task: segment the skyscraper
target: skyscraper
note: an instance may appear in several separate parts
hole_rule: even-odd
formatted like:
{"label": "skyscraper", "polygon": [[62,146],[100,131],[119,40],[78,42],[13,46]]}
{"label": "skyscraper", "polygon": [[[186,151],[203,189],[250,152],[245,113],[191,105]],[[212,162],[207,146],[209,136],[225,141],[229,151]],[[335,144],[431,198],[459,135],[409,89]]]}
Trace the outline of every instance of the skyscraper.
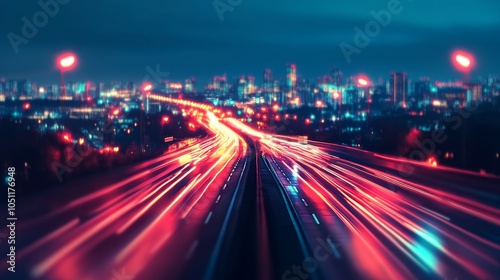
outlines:
{"label": "skyscraper", "polygon": [[266,103],[271,104],[273,100],[273,86],[272,73],[270,69],[265,69],[263,73],[263,95],[266,102]]}
{"label": "skyscraper", "polygon": [[414,97],[416,101],[419,106],[427,106],[431,104],[431,100],[437,96],[432,96],[431,91],[431,83],[429,79],[421,78],[420,81],[415,82],[414,85]]}
{"label": "skyscraper", "polygon": [[185,80],[184,89],[185,92],[188,93],[193,93],[195,90],[195,78],[193,77],[189,79],[187,79]]}
{"label": "skyscraper", "polygon": [[468,104],[478,102],[482,102],[483,100],[483,93],[482,84],[478,83],[468,83],[464,84],[464,86],[467,91],[467,102]]}
{"label": "skyscraper", "polygon": [[286,69],[287,75],[287,87],[286,102],[289,103],[293,102],[296,96],[296,88],[297,76],[296,65],[294,64],[288,64]]}
{"label": "skyscraper", "polygon": [[333,85],[338,86],[340,86],[342,84],[342,80],[343,74],[340,70],[336,68],[332,68],[330,72],[330,74],[332,81]]}
{"label": "skyscraper", "polygon": [[271,92],[272,88],[272,71],[269,69],[265,69],[263,73],[263,88],[265,93],[267,93]]}
{"label": "skyscraper", "polygon": [[407,73],[403,72],[399,72],[395,73],[394,72],[390,74],[390,93],[393,99],[394,105],[397,106],[406,107],[407,98],[408,84]]}
{"label": "skyscraper", "polygon": [[18,93],[21,95],[26,96],[30,96],[32,93],[32,85],[30,81],[28,80],[21,80],[17,82]]}

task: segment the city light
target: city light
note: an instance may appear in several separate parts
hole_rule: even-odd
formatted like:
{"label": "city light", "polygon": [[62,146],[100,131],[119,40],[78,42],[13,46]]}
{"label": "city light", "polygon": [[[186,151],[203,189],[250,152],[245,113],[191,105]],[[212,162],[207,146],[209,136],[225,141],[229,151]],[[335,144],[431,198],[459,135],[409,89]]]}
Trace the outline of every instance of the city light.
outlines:
{"label": "city light", "polygon": [[145,84],[143,87],[143,91],[151,91],[153,87],[152,88],[152,84],[148,83],[149,84]]}
{"label": "city light", "polygon": [[369,84],[369,80],[366,76],[362,75],[360,76],[358,76],[357,81],[358,86],[368,86]]}
{"label": "city light", "polygon": [[67,96],[67,92],[65,83],[64,82],[64,73],[67,71],[72,70],[76,67],[77,63],[77,56],[71,52],[67,52],[62,54],[57,57],[56,62],[58,69],[59,67],[60,73],[60,78],[61,84],[60,84],[63,94],[63,96]]}
{"label": "city light", "polygon": [[58,68],[62,71],[66,71],[71,70],[75,68],[77,63],[77,57],[75,54],[68,52],[69,53],[64,53],[58,56],[57,61],[56,59]]}
{"label": "city light", "polygon": [[60,60],[60,66],[63,68],[68,68],[75,64],[75,57],[73,56],[69,56]]}
{"label": "city light", "polygon": [[456,60],[461,66],[465,67],[469,67],[471,63],[471,60],[468,58],[462,55],[458,55],[456,56]]}
{"label": "city light", "polygon": [[460,71],[464,72],[468,72],[474,67],[475,61],[474,57],[471,53],[461,50],[457,50],[452,53],[452,62],[455,68]]}
{"label": "city light", "polygon": [[171,89],[174,89],[181,90],[183,86],[181,85],[183,84],[177,83],[170,83],[170,85],[169,85]]}
{"label": "city light", "polygon": [[72,138],[70,133],[63,133],[62,135],[62,139],[66,142],[70,143],[72,142]]}
{"label": "city light", "polygon": [[162,119],[163,124],[164,123],[168,123],[170,119],[169,118],[168,116],[164,116]]}

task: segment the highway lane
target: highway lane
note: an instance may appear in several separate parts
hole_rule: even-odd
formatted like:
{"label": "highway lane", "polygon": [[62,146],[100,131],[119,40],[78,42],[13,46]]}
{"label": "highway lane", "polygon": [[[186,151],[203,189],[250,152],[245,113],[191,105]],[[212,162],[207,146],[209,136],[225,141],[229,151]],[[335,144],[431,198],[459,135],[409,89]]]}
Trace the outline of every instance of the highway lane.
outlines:
{"label": "highway lane", "polygon": [[274,160],[273,155],[277,156],[277,150],[262,138],[267,138],[256,131],[250,130],[246,127],[239,127],[240,123],[229,119],[229,124],[237,131],[241,130],[253,138],[260,150],[259,162],[263,173],[267,173],[264,190],[266,215],[269,232],[269,244],[272,257],[273,279],[345,279],[360,276],[349,263],[339,257],[338,243],[325,228],[317,223],[318,213],[311,212],[308,204],[303,197],[297,195],[298,190],[294,187],[298,184],[297,178],[292,176],[286,176],[283,170],[279,170]]}
{"label": "highway lane", "polygon": [[66,186],[19,201],[18,254],[18,279],[118,279],[132,276],[137,279],[209,279],[492,279],[499,275],[500,225],[498,178],[416,163],[411,176],[403,176],[398,168],[405,161],[345,147],[321,143],[310,145],[298,144],[295,138],[273,136],[252,129],[233,119],[221,123],[204,104],[158,97],[162,101],[175,103],[186,108],[188,114],[199,114],[199,124],[211,131],[211,135],[192,146],[146,162],[82,180],[70,189]]}
{"label": "highway lane", "polygon": [[404,158],[398,158],[390,157],[371,152],[365,151],[355,148],[328,143],[309,141],[314,145],[321,148],[328,153],[347,160],[346,163],[359,167],[369,167],[408,180],[425,185],[435,186],[457,194],[479,200],[483,203],[494,205],[500,197],[500,192],[498,188],[498,176],[462,170],[438,165],[434,166],[428,163],[412,161]]}
{"label": "highway lane", "polygon": [[[196,250],[196,241],[204,236],[203,226],[220,219],[228,208],[235,188],[233,182],[244,170],[247,148],[241,138],[219,122],[213,115],[207,114],[199,123],[212,131],[213,136],[201,140],[195,145],[131,167],[120,169],[121,178],[116,181],[116,174],[98,176],[65,186],[74,190],[59,188],[37,195],[19,203],[18,214],[20,221],[17,230],[17,279],[99,279],[116,277],[121,275],[146,276],[159,266],[172,279],[180,279],[185,272],[184,262],[189,260],[188,252]],[[213,204],[219,205],[222,210],[210,212]],[[193,246],[191,251],[184,246]],[[222,195],[225,190],[227,195]]]}
{"label": "highway lane", "polygon": [[[346,260],[346,264],[327,265],[325,269],[324,262],[317,261],[319,269],[326,270],[328,277],[340,276],[344,278],[354,271],[369,279],[494,279],[499,273],[499,239],[500,217],[498,192],[487,191],[494,186],[499,186],[497,178],[431,166],[419,165],[411,176],[406,178],[387,171],[387,167],[401,159],[377,157],[379,169],[369,164],[358,164],[352,158],[358,157],[358,161],[365,161],[369,156],[343,150],[327,149],[286,141],[248,128],[238,126],[249,134],[259,138],[262,146],[266,146],[275,171],[283,175],[282,182],[289,196],[295,199],[295,206],[300,215],[304,227],[313,240],[319,236],[329,235],[327,242],[338,248],[334,255]],[[282,279],[304,279],[306,275],[295,273]],[[335,152],[349,155],[349,160],[334,156]],[[479,188],[468,183],[474,181],[487,183]],[[458,184],[453,183],[461,176],[468,177]],[[310,225],[315,223],[318,229],[315,233]],[[474,197],[463,193],[475,193]],[[312,241],[309,248],[314,248]],[[379,163],[384,160],[389,162]]]}

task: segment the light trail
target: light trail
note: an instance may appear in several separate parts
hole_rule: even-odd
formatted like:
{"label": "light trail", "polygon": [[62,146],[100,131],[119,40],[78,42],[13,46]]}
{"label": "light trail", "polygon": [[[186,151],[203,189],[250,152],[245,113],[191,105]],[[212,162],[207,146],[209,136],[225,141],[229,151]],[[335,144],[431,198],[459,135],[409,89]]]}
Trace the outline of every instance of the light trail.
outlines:
{"label": "light trail", "polygon": [[[91,263],[95,261],[88,257],[106,240],[115,239],[124,242],[122,246],[114,246],[115,256],[98,267],[126,266],[128,273],[135,275],[148,268],[144,264],[154,260],[155,256],[169,241],[176,230],[175,225],[186,217],[193,207],[197,204],[197,212],[206,212],[198,224],[189,225],[194,229],[203,226],[213,215],[208,208],[221,198],[207,196],[207,192],[222,190],[224,179],[234,173],[235,164],[247,154],[247,147],[242,138],[218,120],[205,105],[192,102],[182,102],[177,104],[197,109],[196,114],[203,114],[198,120],[198,124],[210,132],[211,136],[198,140],[195,144],[136,165],[128,169],[127,177],[83,196],[71,200],[64,206],[25,223],[25,228],[36,226],[43,222],[64,217],[65,213],[85,210],[86,214],[56,227],[30,246],[20,252],[19,257],[20,261],[34,261],[32,276],[38,278],[43,277],[53,279],[77,279],[92,278],[101,275],[102,271],[83,271],[75,268],[75,263]],[[207,207],[200,208],[202,199],[212,201]]]}
{"label": "light trail", "polygon": [[[494,229],[500,230],[500,209],[462,195],[455,194],[437,185],[427,185],[406,179],[372,167],[363,165],[334,156],[337,146],[331,145],[325,148],[325,143],[310,141],[320,145],[317,147],[298,143],[298,137],[272,135],[254,129],[234,119],[228,121],[235,130],[239,130],[258,140],[270,161],[276,160],[276,167],[281,166],[285,167],[284,173],[298,179],[297,188],[305,194],[308,201],[312,201],[316,209],[321,209],[325,204],[345,226],[346,231],[350,233],[352,245],[360,242],[368,246],[373,258],[384,268],[387,278],[402,279],[419,278],[415,275],[432,275],[446,278],[450,272],[462,269],[471,277],[479,279],[490,279],[495,277],[494,268],[500,267],[500,261],[491,255],[500,250],[500,244],[492,238]],[[347,252],[352,261],[368,278],[377,279],[384,276],[379,275],[380,270],[370,270],[363,258],[354,250]],[[456,224],[456,216],[486,225],[484,230],[465,224]],[[341,146],[343,153],[359,154],[363,157],[370,158],[374,154],[357,149]],[[399,193],[395,193],[385,187],[392,184],[401,189]],[[438,167],[434,172],[447,171],[450,169]],[[452,170],[457,174],[471,175],[471,173]],[[431,168],[427,163],[417,164],[424,168]],[[408,263],[414,263],[412,269],[408,270]],[[394,160],[388,157],[384,160]]]}

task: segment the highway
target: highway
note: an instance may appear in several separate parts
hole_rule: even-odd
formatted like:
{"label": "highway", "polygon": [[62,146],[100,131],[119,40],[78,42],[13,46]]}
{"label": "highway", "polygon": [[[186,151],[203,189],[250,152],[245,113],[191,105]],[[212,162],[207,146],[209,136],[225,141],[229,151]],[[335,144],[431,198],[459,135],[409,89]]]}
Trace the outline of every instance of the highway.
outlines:
{"label": "highway", "polygon": [[[237,135],[208,114],[199,123],[212,132],[210,136],[188,147],[145,162],[57,187],[53,190],[20,200],[18,206],[19,223],[17,229],[17,272],[13,279],[112,279],[121,276],[135,276],[141,279],[158,268],[172,279],[179,279],[187,267],[179,266],[179,262],[188,261],[199,247],[205,246],[203,237],[212,235],[205,229],[218,233],[226,212],[235,207],[234,199],[241,182],[241,175],[246,171],[248,159],[246,143]],[[12,274],[4,275],[11,280]],[[6,264],[3,256],[2,267]],[[215,223],[219,229],[212,228]]]}
{"label": "highway", "polygon": [[6,257],[2,257],[1,279],[218,279],[315,279],[498,279],[500,270],[500,178],[388,157],[348,147],[311,141],[306,145],[298,142],[296,137],[272,135],[257,131],[234,119],[218,120],[205,105],[159,97],[163,101],[203,111],[197,121],[210,132],[208,136],[188,146],[148,161],[61,185],[48,191],[20,199],[18,205],[16,275],[6,274]]}
{"label": "highway", "polygon": [[[499,178],[407,161],[383,156],[342,146],[311,142],[316,145],[304,145],[284,137],[268,135],[252,129],[236,121],[232,121],[235,127],[261,140],[266,159],[272,166],[288,196],[293,202],[309,242],[309,260],[305,262],[300,273],[289,273],[284,270],[283,279],[302,279],[315,274],[322,279],[347,278],[388,279],[495,279],[500,273],[500,211]],[[323,261],[313,254],[315,246],[324,247],[322,243],[331,247],[331,255]],[[399,172],[401,164],[413,167],[412,174]]]}

